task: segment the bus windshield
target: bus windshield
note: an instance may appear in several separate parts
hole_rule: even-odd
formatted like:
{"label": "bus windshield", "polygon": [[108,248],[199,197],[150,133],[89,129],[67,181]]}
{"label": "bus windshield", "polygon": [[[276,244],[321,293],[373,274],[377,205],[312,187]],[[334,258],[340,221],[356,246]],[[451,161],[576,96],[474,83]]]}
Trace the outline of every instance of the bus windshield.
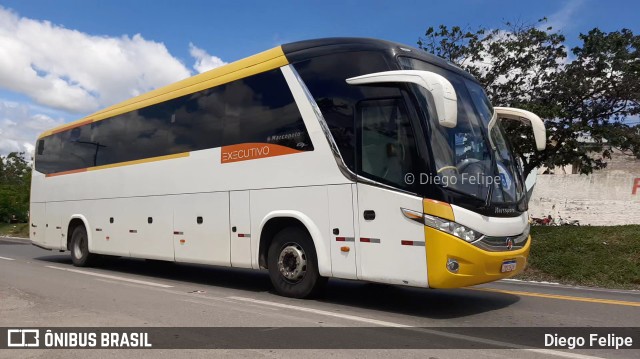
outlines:
{"label": "bus windshield", "polygon": [[419,99],[427,110],[430,147],[438,184],[448,189],[496,204],[512,204],[521,202],[525,194],[521,167],[515,161],[499,121],[489,131],[489,124],[495,113],[482,87],[475,82],[462,76],[423,61],[411,58],[399,57],[402,69],[431,71],[440,74],[449,80],[456,90],[458,109],[457,127],[447,128],[439,125],[434,112],[430,110],[434,107],[428,105],[431,95],[424,89],[420,88],[418,95]]}

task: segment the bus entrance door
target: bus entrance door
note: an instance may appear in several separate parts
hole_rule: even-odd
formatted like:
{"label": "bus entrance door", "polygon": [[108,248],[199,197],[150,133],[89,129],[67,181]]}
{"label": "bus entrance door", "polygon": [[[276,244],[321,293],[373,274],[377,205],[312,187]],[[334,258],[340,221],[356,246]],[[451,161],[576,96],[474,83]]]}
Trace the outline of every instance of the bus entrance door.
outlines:
{"label": "bus entrance door", "polygon": [[355,196],[355,184],[344,184],[340,185],[328,186],[329,208],[329,217],[331,233],[331,245],[330,243],[332,275],[336,277],[350,279],[357,279],[356,268],[356,248],[354,226],[354,212],[353,212]]}
{"label": "bus entrance door", "polygon": [[358,277],[361,279],[393,284],[420,286],[427,286],[427,272],[424,233],[424,226],[405,217],[400,209],[403,208],[418,212],[422,212],[422,198],[407,194],[401,194],[397,192],[363,183],[358,183],[357,188],[359,236],[357,244],[358,264]]}

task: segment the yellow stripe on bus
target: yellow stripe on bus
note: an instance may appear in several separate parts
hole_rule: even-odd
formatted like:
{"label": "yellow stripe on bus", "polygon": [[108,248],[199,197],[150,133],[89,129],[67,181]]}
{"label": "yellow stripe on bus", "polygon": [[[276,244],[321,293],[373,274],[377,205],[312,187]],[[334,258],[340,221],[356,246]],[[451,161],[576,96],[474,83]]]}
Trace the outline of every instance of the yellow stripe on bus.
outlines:
{"label": "yellow stripe on bus", "polygon": [[451,205],[445,202],[429,199],[423,199],[423,213],[430,215],[435,216],[453,221],[455,220],[454,214]]}
{"label": "yellow stripe on bus", "polygon": [[142,159],[123,162],[105,165],[72,170],[54,173],[46,174],[46,177],[53,177],[71,174],[105,169],[139,164],[160,161],[187,157],[191,156],[189,152],[154,157]]}
{"label": "yellow stripe on bus", "polygon": [[188,151],[183,153],[174,154],[168,155],[148,158],[116,163],[92,167],[87,168],[88,171],[92,171],[105,169],[126,166],[139,164],[160,161],[179,158],[189,157],[190,153]]}
{"label": "yellow stripe on bus", "polygon": [[90,121],[97,122],[115,116],[183,96],[227,83],[287,65],[288,61],[280,46],[218,68],[188,78],[133,98],[99,111],[79,120],[56,127],[41,134],[38,139],[66,130],[83,125]]}

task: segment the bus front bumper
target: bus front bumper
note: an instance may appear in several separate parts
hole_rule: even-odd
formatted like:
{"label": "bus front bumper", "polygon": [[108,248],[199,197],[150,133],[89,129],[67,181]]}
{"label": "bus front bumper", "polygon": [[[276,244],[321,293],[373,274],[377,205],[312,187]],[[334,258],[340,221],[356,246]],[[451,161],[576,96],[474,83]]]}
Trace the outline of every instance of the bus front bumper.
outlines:
{"label": "bus front bumper", "polygon": [[[523,271],[526,265],[530,248],[531,238],[529,237],[524,247],[513,251],[493,252],[484,250],[451,235],[429,227],[425,227],[425,242],[429,288],[454,288],[475,285],[512,277]],[[515,269],[508,272],[502,272],[503,264],[511,261],[516,261]],[[454,272],[447,268],[447,263],[449,259],[457,261],[458,265],[458,271]]]}

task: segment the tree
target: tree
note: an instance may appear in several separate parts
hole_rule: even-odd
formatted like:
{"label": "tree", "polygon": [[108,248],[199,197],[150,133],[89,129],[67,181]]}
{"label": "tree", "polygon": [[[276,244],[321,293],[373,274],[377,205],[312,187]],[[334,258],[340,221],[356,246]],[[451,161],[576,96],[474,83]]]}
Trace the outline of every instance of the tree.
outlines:
{"label": "tree", "polygon": [[5,222],[17,221],[24,222],[28,221],[29,202],[31,173],[31,167],[24,157],[24,153],[19,153],[13,152],[5,156],[0,156],[0,221]]}
{"label": "tree", "polygon": [[544,151],[536,152],[531,130],[514,121],[503,121],[515,151],[523,163],[525,175],[541,165],[551,168],[570,164],[577,165],[582,174],[606,167],[606,160],[611,158],[612,149],[616,148],[626,154],[640,158],[640,127],[628,119],[640,114],[640,38],[627,29],[606,33],[596,28],[580,36],[581,44],[570,50],[570,57],[565,44],[565,37],[550,27],[543,27],[547,19],[541,19],[534,25],[505,23],[505,28],[489,30],[484,28],[473,30],[441,25],[436,29],[429,27],[424,37],[418,40],[419,47],[458,65],[472,74],[482,83],[494,105],[517,107],[532,111],[544,119],[548,136],[547,147]]}

